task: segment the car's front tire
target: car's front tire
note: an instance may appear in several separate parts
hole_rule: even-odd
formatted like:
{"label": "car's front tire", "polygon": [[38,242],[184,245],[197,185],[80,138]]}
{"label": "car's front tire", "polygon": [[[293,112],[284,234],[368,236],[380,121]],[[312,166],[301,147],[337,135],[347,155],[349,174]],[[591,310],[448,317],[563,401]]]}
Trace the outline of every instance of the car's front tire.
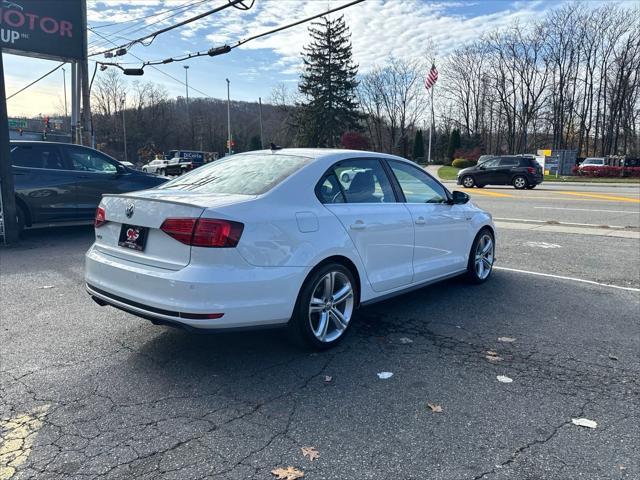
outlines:
{"label": "car's front tire", "polygon": [[463,187],[468,188],[473,188],[475,184],[475,181],[473,177],[469,175],[465,175],[461,180]]}
{"label": "car's front tire", "polygon": [[469,256],[466,277],[472,283],[479,284],[485,282],[491,275],[495,258],[495,237],[489,228],[483,228],[477,235],[472,245]]}
{"label": "car's front tire", "polygon": [[527,187],[528,183],[526,177],[522,176],[518,176],[514,177],[512,181],[513,186],[517,189],[524,189]]}
{"label": "car's front tire", "polygon": [[310,274],[303,286],[297,300],[293,315],[288,326],[290,336],[297,344],[319,350],[331,348],[341,341],[344,337],[351,323],[356,304],[357,292],[357,286],[353,276],[347,268],[338,263],[330,263],[319,268]]}

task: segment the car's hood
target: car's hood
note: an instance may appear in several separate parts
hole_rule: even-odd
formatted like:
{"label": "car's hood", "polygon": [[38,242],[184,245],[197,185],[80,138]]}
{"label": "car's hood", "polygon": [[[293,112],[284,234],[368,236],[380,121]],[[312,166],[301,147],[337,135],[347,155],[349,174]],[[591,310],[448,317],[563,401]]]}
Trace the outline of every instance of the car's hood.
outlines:
{"label": "car's hood", "polygon": [[458,175],[459,176],[463,174],[470,173],[474,171],[475,171],[475,167],[469,167],[459,170]]}

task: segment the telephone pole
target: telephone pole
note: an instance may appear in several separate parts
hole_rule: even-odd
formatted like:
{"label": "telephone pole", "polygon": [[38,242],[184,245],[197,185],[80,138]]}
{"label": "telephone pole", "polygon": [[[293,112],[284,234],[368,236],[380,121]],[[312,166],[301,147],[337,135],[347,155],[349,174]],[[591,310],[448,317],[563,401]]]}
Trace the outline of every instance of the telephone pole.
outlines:
{"label": "telephone pole", "polygon": [[264,147],[263,132],[262,111],[262,108],[261,97],[259,97],[259,115],[260,135],[261,149],[265,148]]}
{"label": "telephone pole", "polygon": [[227,104],[228,128],[228,154],[231,155],[232,151],[232,143],[231,145],[232,139],[231,131],[230,110],[230,81],[227,77],[226,81],[227,83],[227,88],[228,100]]}

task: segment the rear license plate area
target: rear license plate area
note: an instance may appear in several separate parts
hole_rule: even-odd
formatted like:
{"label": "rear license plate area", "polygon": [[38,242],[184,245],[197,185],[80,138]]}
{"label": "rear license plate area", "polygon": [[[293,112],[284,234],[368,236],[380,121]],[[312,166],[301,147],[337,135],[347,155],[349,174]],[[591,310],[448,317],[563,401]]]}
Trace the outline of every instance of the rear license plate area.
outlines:
{"label": "rear license plate area", "polygon": [[119,246],[139,251],[144,251],[146,244],[149,227],[142,227],[133,225],[123,224],[121,227],[118,244]]}

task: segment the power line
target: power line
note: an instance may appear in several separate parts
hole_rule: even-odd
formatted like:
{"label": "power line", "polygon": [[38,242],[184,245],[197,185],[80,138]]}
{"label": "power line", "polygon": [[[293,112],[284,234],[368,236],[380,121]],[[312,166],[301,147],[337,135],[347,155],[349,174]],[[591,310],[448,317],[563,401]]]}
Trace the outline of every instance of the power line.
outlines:
{"label": "power line", "polygon": [[[119,51],[124,49],[127,50],[137,43],[149,46],[157,36],[174,29],[185,25],[233,6],[243,3],[246,0],[228,0],[227,4],[212,9],[173,25],[164,28],[134,40],[132,42],[96,53],[93,53],[89,56],[94,56],[109,53],[116,51],[116,56]],[[150,40],[147,44],[143,44],[144,40]]]}
{"label": "power line", "polygon": [[59,69],[67,63],[68,62],[63,62],[50,71],[46,73],[40,77],[19,90],[15,92],[7,97],[6,98],[7,101],[30,87],[45,78],[53,73]]}
{"label": "power line", "polygon": [[[137,19],[129,20],[128,22],[136,21],[134,24],[120,29],[113,32],[104,32],[111,36],[115,36],[119,33],[125,33],[129,35],[148,28],[156,26],[158,23],[163,22],[177,15],[184,13],[186,9],[187,9],[211,0],[200,0],[190,3],[186,3],[165,11],[143,17]],[[161,16],[167,13],[172,13],[162,18],[158,18],[152,25],[146,24],[136,27],[146,19],[156,16]],[[107,43],[103,41],[97,40],[88,44],[91,46],[101,48],[107,45]],[[100,26],[92,27],[94,29],[103,27],[107,25]],[[133,41],[127,38],[121,37],[129,42]],[[118,25],[119,23],[113,23],[108,25]],[[126,21],[120,23],[128,23]]]}
{"label": "power line", "polygon": [[[200,0],[192,3],[188,2],[178,6],[158,12],[148,15],[120,22],[116,22],[103,25],[96,26],[92,28],[105,28],[110,26],[127,24],[132,22],[139,23],[144,20],[157,16],[163,15],[167,13],[175,12],[177,10],[185,8],[198,4],[203,3],[211,0]],[[126,27],[127,29],[132,27]]]}
{"label": "power line", "polygon": [[[215,56],[227,53],[236,48],[253,40],[290,28],[297,26],[328,14],[333,13],[363,2],[364,0],[356,0],[343,5],[286,25],[237,41],[234,45],[227,45],[210,48],[209,50],[189,53],[181,56],[167,58],[162,60],[148,61],[143,63],[142,67],[164,64],[183,61],[203,56]],[[119,66],[116,64],[102,63],[106,65]]]}
{"label": "power line", "polygon": [[[152,65],[150,65],[153,69],[166,76],[181,84],[182,85],[186,86],[186,83],[170,74]],[[188,88],[201,94],[206,97],[211,98],[211,96],[199,90],[194,87],[190,86]],[[109,39],[98,32],[93,32],[102,38],[115,45],[115,42]],[[141,58],[130,52],[127,53],[142,62],[145,62]],[[105,64],[101,62],[96,62],[96,65],[101,64]]]}

